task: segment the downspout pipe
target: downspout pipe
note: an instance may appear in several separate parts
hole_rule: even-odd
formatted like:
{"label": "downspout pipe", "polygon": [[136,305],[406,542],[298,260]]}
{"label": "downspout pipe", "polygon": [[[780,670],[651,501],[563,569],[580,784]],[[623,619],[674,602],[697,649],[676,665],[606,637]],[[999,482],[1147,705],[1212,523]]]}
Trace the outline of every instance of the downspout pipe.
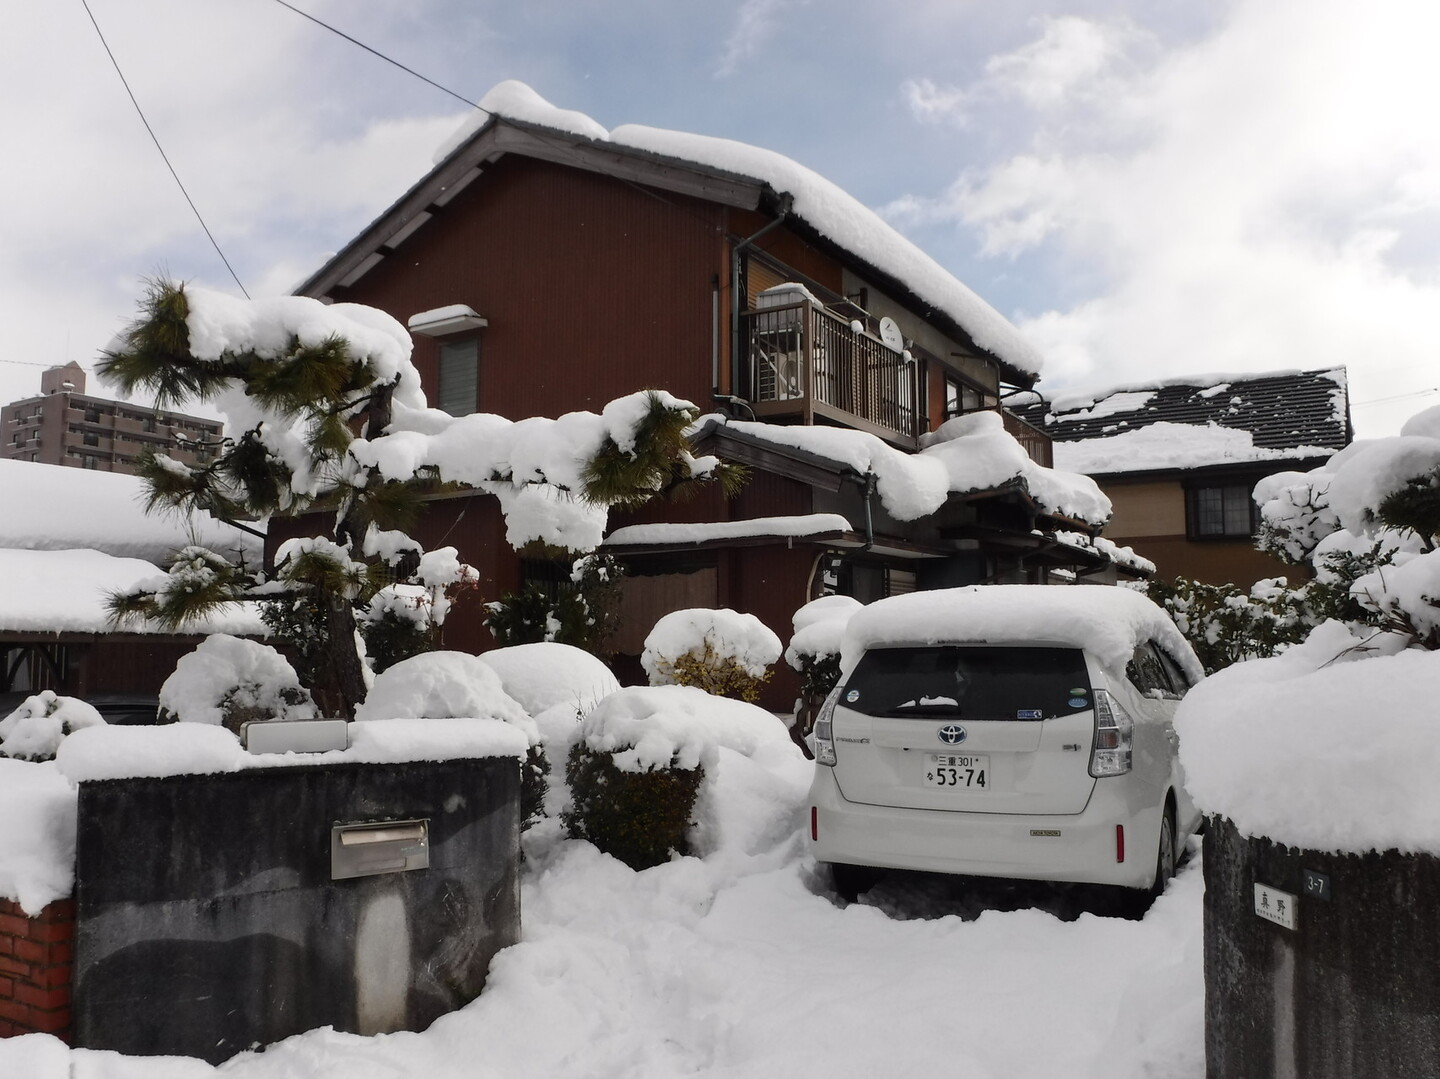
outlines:
{"label": "downspout pipe", "polygon": [[[740,324],[741,306],[740,295],[741,257],[745,250],[753,246],[764,236],[784,222],[793,209],[793,198],[788,192],[780,195],[777,217],[756,232],[735,244],[731,251],[731,341],[732,389],[735,373],[740,367]],[[719,398],[718,368],[712,371],[713,393]]]}

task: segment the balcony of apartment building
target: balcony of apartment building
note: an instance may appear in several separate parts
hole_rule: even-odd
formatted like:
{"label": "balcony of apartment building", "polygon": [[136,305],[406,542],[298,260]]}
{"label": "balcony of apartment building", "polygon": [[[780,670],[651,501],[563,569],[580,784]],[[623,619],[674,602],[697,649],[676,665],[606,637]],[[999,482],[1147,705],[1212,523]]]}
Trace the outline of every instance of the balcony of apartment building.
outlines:
{"label": "balcony of apartment building", "polygon": [[[869,432],[905,449],[915,449],[928,426],[923,373],[891,319],[875,320],[843,298],[827,306],[808,288],[791,282],[759,293],[756,308],[741,314],[751,408],[758,419],[837,424]],[[983,410],[1000,412],[1005,428],[1037,463],[1052,468],[1053,454],[1050,435],[1007,411],[995,396],[953,383],[946,380],[945,417]]]}

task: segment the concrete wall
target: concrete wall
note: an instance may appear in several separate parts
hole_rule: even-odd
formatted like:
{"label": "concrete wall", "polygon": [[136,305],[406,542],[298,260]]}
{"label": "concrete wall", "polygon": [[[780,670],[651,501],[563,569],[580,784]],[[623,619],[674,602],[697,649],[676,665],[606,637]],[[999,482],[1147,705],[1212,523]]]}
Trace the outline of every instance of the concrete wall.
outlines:
{"label": "concrete wall", "polygon": [[[1205,902],[1206,1057],[1208,1079],[1354,1079],[1361,1076],[1440,1076],[1440,931],[1434,918],[1440,894],[1440,857],[1395,852],[1343,855],[1289,848],[1263,838],[1243,838],[1228,820],[1210,818],[1204,841]],[[1256,914],[1256,883],[1288,894],[1296,927],[1278,926]]]}
{"label": "concrete wall", "polygon": [[[80,788],[77,850],[74,1045],[137,1054],[184,1054],[219,1062],[244,1049],[327,1024],[358,1034],[421,1028],[479,995],[493,954],[519,938],[519,766],[515,760],[498,758],[434,763],[283,768],[229,774],[86,782]],[[429,818],[430,868],[336,881],[330,880],[333,823]]]}

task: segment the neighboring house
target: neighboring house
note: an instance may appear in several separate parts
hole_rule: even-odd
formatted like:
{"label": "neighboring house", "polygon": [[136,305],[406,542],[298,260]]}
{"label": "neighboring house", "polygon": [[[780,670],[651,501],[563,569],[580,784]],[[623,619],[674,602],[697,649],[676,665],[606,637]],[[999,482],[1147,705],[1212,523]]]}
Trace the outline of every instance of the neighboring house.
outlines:
{"label": "neighboring house", "polygon": [[212,618],[180,635],[131,624],[116,632],[105,606],[107,594],[159,576],[170,555],[193,541],[257,562],[263,540],[200,515],[189,521],[144,512],[144,487],[136,477],[0,460],[0,567],[0,702],[43,689],[89,698],[106,694],[155,694],[180,657],[193,649],[206,632],[260,635],[266,631],[252,609],[238,609]]}
{"label": "neighboring house", "polygon": [[1172,379],[1091,394],[1076,392],[1049,402],[1030,394],[1011,399],[1011,408],[1053,437],[1056,467],[1088,474],[1097,480],[1115,507],[1106,535],[1155,563],[1158,577],[1186,576],[1210,583],[1252,584],[1263,578],[1305,573],[1253,549],[1259,515],[1250,494],[1260,478],[1282,470],[1308,471],[1350,443],[1353,437],[1345,369]]}
{"label": "neighboring house", "polygon": [[[713,413],[695,431],[701,450],[748,465],[752,476],[741,494],[728,502],[715,491],[613,519],[607,548],[627,563],[621,651],[633,657],[655,617],[682,606],[726,606],[754,612],[785,638],[793,611],[827,587],[869,598],[917,587],[999,580],[1043,580],[1053,571],[1114,579],[1113,547],[1093,539],[1110,511],[1092,485],[1052,473],[1048,436],[998,407],[1002,391],[1034,384],[1040,359],[1009,323],[941,267],[835,185],[778,154],[730,141],[632,126],[607,131],[586,116],[553,108],[518,83],[503,83],[483,99],[484,115],[443,149],[434,169],[296,291],[305,296],[377,306],[409,325],[427,397],[449,413],[491,412],[514,419],[589,409],[641,388],[663,388]],[[437,500],[414,534],[425,544],[453,543],[479,571],[486,600],[534,581],[564,587],[566,567],[510,552],[493,498]],[[479,650],[491,644],[473,609],[446,624],[448,646]],[[300,527],[276,523],[274,538]]]}
{"label": "neighboring house", "polygon": [[17,401],[0,408],[0,459],[40,463],[131,474],[135,471],[135,459],[147,450],[164,453],[191,466],[203,463],[223,434],[221,422],[135,404],[86,395],[86,373],[76,362],[46,370],[41,377],[41,395]]}

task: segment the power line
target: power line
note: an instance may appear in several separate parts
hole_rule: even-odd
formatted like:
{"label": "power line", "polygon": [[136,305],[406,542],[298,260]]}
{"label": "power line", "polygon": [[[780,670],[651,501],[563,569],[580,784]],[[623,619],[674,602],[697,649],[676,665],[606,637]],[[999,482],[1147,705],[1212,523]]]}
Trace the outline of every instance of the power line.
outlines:
{"label": "power line", "polygon": [[1361,407],[1400,400],[1412,397],[1428,395],[1440,392],[1440,386],[1386,397],[1362,402],[1353,402],[1351,407]]}
{"label": "power line", "polygon": [[381,52],[308,13],[283,0],[276,0],[280,5],[328,30],[381,59],[468,105],[483,112],[490,112],[464,96],[421,74]]}
{"label": "power line", "polygon": [[138,102],[88,4],[88,0],[81,1],[121,81],[155,146],[215,250],[245,297],[249,299],[248,293],[211,232],[168,157]]}

